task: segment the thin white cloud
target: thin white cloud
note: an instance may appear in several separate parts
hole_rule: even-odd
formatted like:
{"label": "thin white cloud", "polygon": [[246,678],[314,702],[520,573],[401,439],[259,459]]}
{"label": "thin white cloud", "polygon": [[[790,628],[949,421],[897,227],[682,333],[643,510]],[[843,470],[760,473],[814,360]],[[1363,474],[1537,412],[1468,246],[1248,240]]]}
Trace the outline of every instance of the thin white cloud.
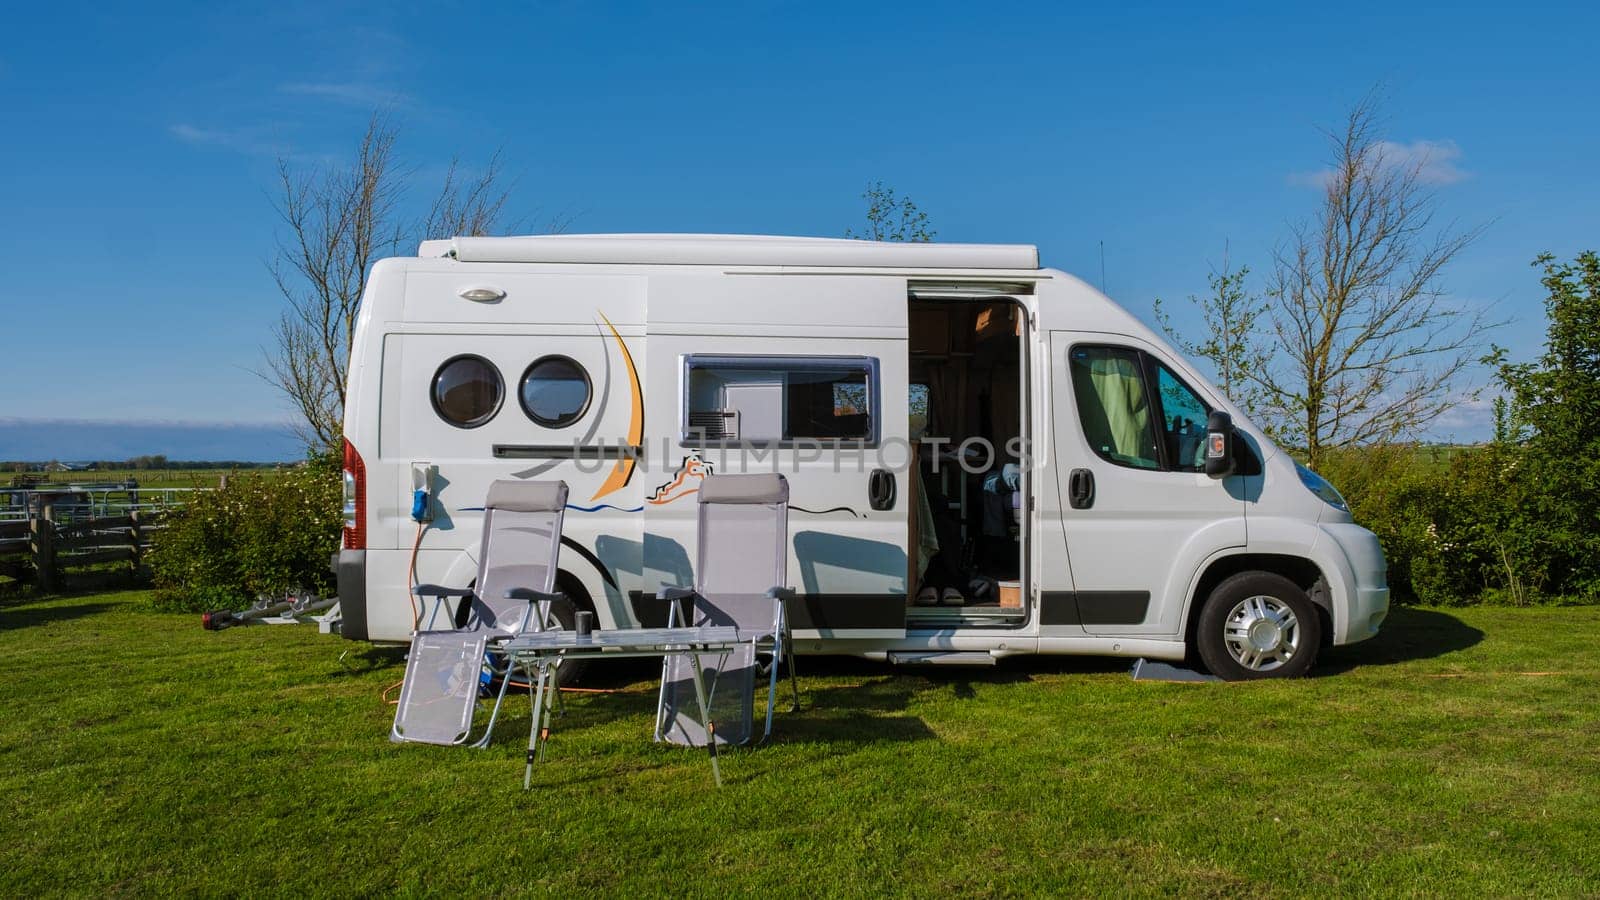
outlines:
{"label": "thin white cloud", "polygon": [[1425,440],[1455,443],[1474,443],[1490,440],[1494,434],[1493,391],[1485,390],[1482,396],[1475,399],[1464,398],[1430,424],[1423,436]]}
{"label": "thin white cloud", "polygon": [[407,106],[412,100],[405,93],[362,82],[298,82],[281,85],[279,89],[286,93],[315,97],[345,104],[370,108]]}
{"label": "thin white cloud", "polygon": [[174,136],[187,143],[200,144],[220,144],[226,142],[228,136],[220,131],[204,129],[185,123],[180,123],[170,126],[169,130]]}
{"label": "thin white cloud", "polygon": [[217,147],[250,154],[269,155],[283,155],[288,149],[280,143],[264,139],[257,132],[246,129],[221,129],[205,128],[186,123],[179,123],[169,126],[169,133],[182,142],[197,146]]}
{"label": "thin white cloud", "polygon": [[1415,167],[1421,182],[1434,185],[1447,185],[1457,183],[1469,177],[1469,173],[1459,167],[1456,163],[1463,155],[1459,146],[1453,141],[1439,141],[1419,140],[1408,144],[1385,141],[1379,143],[1379,155],[1386,165],[1404,168]]}
{"label": "thin white cloud", "polygon": [[[1466,180],[1472,174],[1458,166],[1464,151],[1453,141],[1420,140],[1404,143],[1384,140],[1376,144],[1374,158],[1376,165],[1384,169],[1415,169],[1419,183],[1434,186],[1446,186]],[[1327,188],[1334,176],[1333,169],[1326,168],[1315,171],[1292,173],[1287,176],[1289,183],[1308,187]]]}

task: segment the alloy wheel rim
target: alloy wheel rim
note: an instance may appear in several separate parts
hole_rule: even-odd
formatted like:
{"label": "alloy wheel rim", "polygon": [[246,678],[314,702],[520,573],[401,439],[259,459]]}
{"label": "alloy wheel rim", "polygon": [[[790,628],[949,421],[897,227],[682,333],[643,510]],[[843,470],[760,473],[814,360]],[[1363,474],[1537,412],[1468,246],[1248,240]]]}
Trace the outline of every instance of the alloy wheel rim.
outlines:
{"label": "alloy wheel rim", "polygon": [[1298,649],[1301,633],[1297,617],[1291,608],[1280,599],[1266,595],[1256,595],[1242,600],[1233,607],[1224,623],[1224,644],[1235,661],[1248,670],[1266,672],[1280,668],[1291,660]]}

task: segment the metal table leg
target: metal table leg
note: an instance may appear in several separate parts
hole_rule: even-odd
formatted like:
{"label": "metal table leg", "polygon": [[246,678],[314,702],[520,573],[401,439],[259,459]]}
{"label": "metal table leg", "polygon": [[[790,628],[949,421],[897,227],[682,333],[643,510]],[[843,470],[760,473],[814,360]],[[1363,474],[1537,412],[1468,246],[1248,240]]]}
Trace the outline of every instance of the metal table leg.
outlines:
{"label": "metal table leg", "polygon": [[799,712],[801,707],[797,681],[795,673],[795,666],[792,647],[786,641],[784,654],[788,669],[788,675],[793,693],[793,705],[790,712]]}
{"label": "metal table leg", "polygon": [[548,682],[551,696],[544,708],[544,722],[540,733],[541,743],[539,754],[540,762],[544,760],[544,754],[550,737],[552,712],[560,702],[560,669],[561,657],[557,656],[555,663],[549,667],[550,671]]}
{"label": "metal table leg", "polygon": [[537,664],[539,670],[532,702],[533,708],[529,742],[526,760],[524,786],[525,790],[531,789],[531,778],[534,762],[540,747],[540,716],[544,702],[544,690],[547,677],[547,667],[541,658]]}
{"label": "metal table leg", "polygon": [[721,787],[720,770],[716,745],[715,725],[711,718],[704,683],[703,672],[698,653],[691,650],[688,654],[691,663],[697,700],[706,728],[706,736],[716,786]]}

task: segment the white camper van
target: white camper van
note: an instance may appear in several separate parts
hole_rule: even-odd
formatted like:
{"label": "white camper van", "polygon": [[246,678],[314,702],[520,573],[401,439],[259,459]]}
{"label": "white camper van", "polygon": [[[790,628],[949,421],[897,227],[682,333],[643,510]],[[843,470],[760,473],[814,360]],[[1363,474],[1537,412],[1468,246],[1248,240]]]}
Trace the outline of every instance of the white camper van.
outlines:
{"label": "white camper van", "polygon": [[1228,679],[1303,674],[1320,649],[1374,636],[1388,609],[1385,562],[1375,535],[1355,524],[1336,490],[1270,442],[1163,340],[1098,291],[1064,272],[1040,267],[1035,246],[882,243],[814,238],[680,235],[565,235],[424,241],[417,257],[376,263],[356,323],[345,412],[346,531],[337,564],[344,636],[374,642],[404,642],[412,629],[411,583],[470,586],[485,492],[494,479],[563,479],[570,487],[558,585],[606,629],[662,623],[659,587],[693,583],[696,484],[709,473],[779,470],[790,482],[790,619],[799,653],[851,654],[895,662],[986,664],[1009,655],[1036,653],[1195,658]]}

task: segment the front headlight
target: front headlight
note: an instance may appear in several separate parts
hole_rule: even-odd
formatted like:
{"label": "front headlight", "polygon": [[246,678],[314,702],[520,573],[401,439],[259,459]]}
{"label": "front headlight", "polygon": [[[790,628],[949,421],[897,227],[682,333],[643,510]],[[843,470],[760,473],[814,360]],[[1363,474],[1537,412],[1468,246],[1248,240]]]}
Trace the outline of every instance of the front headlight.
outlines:
{"label": "front headlight", "polygon": [[1349,512],[1348,507],[1343,497],[1331,483],[1307,467],[1296,463],[1296,468],[1300,479],[1306,488],[1325,502],[1339,510]]}

